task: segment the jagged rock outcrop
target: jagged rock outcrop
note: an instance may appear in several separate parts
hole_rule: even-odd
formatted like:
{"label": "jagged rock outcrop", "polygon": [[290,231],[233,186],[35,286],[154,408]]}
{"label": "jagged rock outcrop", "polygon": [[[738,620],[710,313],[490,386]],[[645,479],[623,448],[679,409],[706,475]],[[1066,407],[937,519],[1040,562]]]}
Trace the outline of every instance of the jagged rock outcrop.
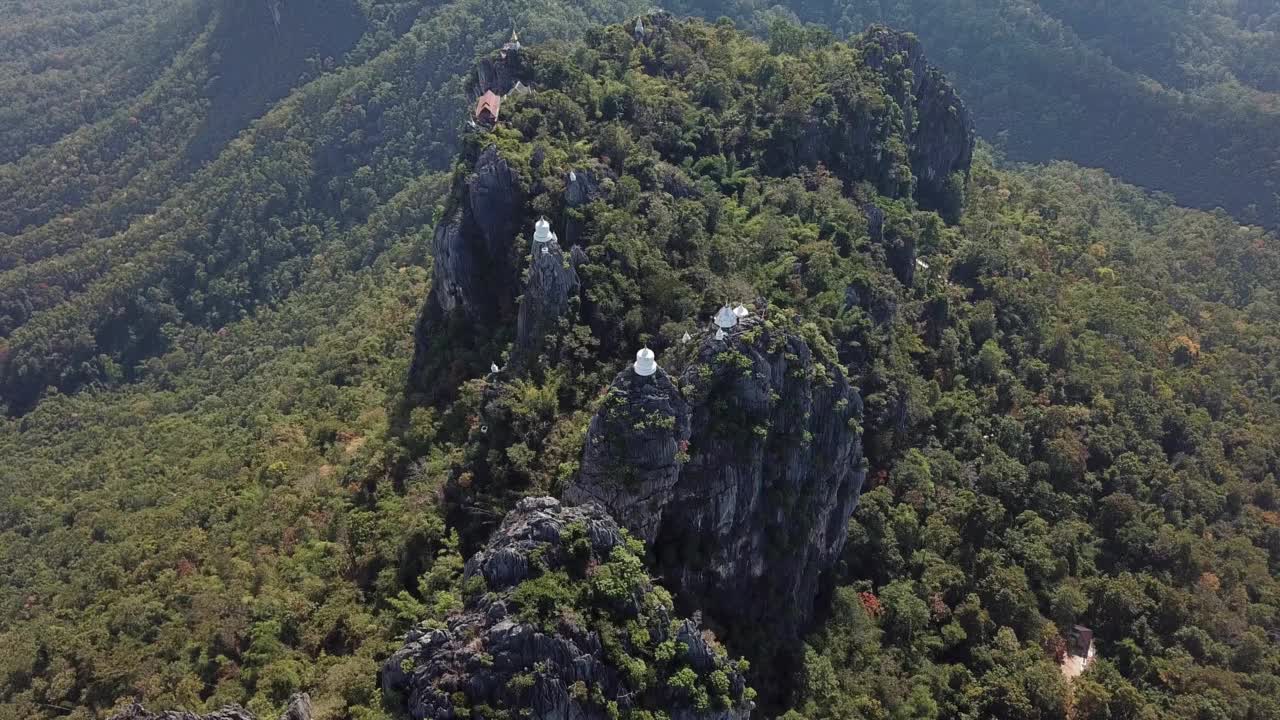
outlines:
{"label": "jagged rock outcrop", "polygon": [[519,178],[494,146],[488,146],[474,163],[472,173],[465,179],[458,204],[437,227],[433,240],[433,280],[431,298],[443,313],[457,309],[474,318],[486,318],[497,314],[502,308],[513,304],[518,273],[512,251],[513,241],[519,229],[523,199]]}
{"label": "jagged rock outcrop", "polygon": [[555,240],[534,247],[524,292],[520,299],[517,326],[517,358],[523,363],[535,358],[544,345],[546,336],[556,331],[560,318],[568,316],[577,303],[579,286],[578,274]]}
{"label": "jagged rock outcrop", "polygon": [[[565,497],[600,501],[627,527],[652,538],[657,570],[689,608],[705,610],[748,650],[768,661],[771,653],[791,651],[812,615],[822,574],[832,567],[845,543],[847,522],[855,507],[865,474],[860,441],[861,398],[833,359],[819,358],[806,340],[780,316],[775,323],[754,316],[739,323],[722,341],[708,336],[681,375],[684,397],[676,396],[673,384],[619,375],[592,423],[580,473]],[[685,402],[688,406],[688,449],[683,448]]]}
{"label": "jagged rock outcrop", "polygon": [[478,97],[487,91],[492,91],[501,96],[508,94],[515,86],[517,82],[523,82],[527,85],[529,81],[524,52],[503,50],[482,59],[477,63],[475,82],[472,88],[473,96]]}
{"label": "jagged rock outcrop", "polygon": [[939,69],[929,64],[921,45],[914,35],[881,26],[872,26],[857,42],[866,64],[887,74],[891,82],[891,93],[902,109],[910,141],[910,163],[917,182],[915,197],[921,207],[937,211],[950,222],[958,221],[963,202],[962,189],[952,182],[954,173],[968,174],[975,145],[975,131],[972,116],[954,88]]}
{"label": "jagged rock outcrop", "polygon": [[591,171],[583,170],[572,170],[566,178],[565,201],[566,208],[565,239],[566,245],[572,248],[578,245],[581,236],[582,222],[574,210],[603,197],[603,190],[597,176],[602,173],[603,168]]}
{"label": "jagged rock outcrop", "polygon": [[914,234],[900,232],[884,211],[873,203],[866,203],[862,209],[867,220],[869,237],[873,243],[884,248],[886,262],[900,283],[908,287],[913,286],[916,267],[916,258]]}
{"label": "jagged rock outcrop", "polygon": [[[207,714],[197,714],[185,711],[171,711],[156,713],[147,711],[142,705],[135,703],[119,713],[112,716],[110,720],[256,720],[254,715],[239,705],[231,705]],[[280,716],[280,720],[312,720],[312,707],[309,695],[303,693],[292,696],[284,713]]]}
{"label": "jagged rock outcrop", "polygon": [[574,503],[596,503],[624,522],[630,530],[647,542],[654,541],[665,508],[672,498],[690,436],[690,408],[666,371],[660,369],[653,375],[644,378],[629,368],[617,376],[591,422],[586,439],[581,475],[564,493],[565,500]]}
{"label": "jagged rock outcrop", "polygon": [[684,372],[683,381],[690,389],[692,412],[689,456],[657,538],[661,575],[688,596],[699,598],[713,615],[742,628],[760,628],[780,638],[796,637],[811,618],[821,575],[833,565],[847,539],[847,522],[856,506],[865,475],[858,425],[862,411],[861,398],[832,358],[820,363],[807,341],[793,332],[769,328],[761,318],[749,318],[730,331],[726,340],[704,342],[694,363]]}
{"label": "jagged rock outcrop", "polygon": [[418,322],[415,334],[416,349],[410,376],[411,387],[421,390],[430,385],[432,379],[423,377],[432,335],[447,317],[455,314],[481,327],[493,327],[497,318],[514,315],[520,279],[520,252],[514,246],[523,215],[524,194],[518,175],[492,145],[482,151],[467,175],[460,177],[444,216],[436,227],[432,243],[433,273],[431,290]]}
{"label": "jagged rock outcrop", "polygon": [[747,720],[752,706],[742,675],[694,622],[673,618],[669,595],[652,585],[633,545],[615,521],[597,507],[565,507],[553,498],[526,498],[515,507],[485,547],[465,564],[467,583],[484,585],[466,599],[464,609],[440,629],[410,631],[405,645],[384,663],[380,681],[391,703],[416,720],[474,717],[526,717],[562,720],[605,720],[643,710],[660,710],[674,720]]}
{"label": "jagged rock outcrop", "polygon": [[840,114],[835,120],[814,116],[802,119],[800,126],[771,138],[766,149],[765,164],[770,173],[781,175],[797,173],[803,168],[827,168],[849,185],[867,181],[881,194],[895,198],[908,196],[911,191],[911,178],[905,154],[895,151],[891,141],[891,128],[879,119],[864,113]]}

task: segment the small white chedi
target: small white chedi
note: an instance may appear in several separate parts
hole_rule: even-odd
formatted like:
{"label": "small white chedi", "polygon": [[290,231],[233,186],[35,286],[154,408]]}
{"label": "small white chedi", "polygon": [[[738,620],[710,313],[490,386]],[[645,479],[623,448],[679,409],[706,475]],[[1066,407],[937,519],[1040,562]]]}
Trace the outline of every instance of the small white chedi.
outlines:
{"label": "small white chedi", "polygon": [[737,325],[739,317],[727,304],[717,312],[713,319],[716,326],[722,329],[729,329]]}
{"label": "small white chedi", "polygon": [[726,304],[719,310],[713,318],[713,322],[717,328],[715,335],[715,340],[724,340],[726,336],[725,330],[729,329],[737,325],[739,318],[735,311]]}
{"label": "small white chedi", "polygon": [[642,377],[647,377],[652,375],[658,370],[654,352],[646,347],[637,352],[636,360],[633,366],[635,373]]}
{"label": "small white chedi", "polygon": [[544,217],[538,220],[535,224],[534,241],[541,244],[549,243],[557,239],[555,233],[551,231],[550,224]]}

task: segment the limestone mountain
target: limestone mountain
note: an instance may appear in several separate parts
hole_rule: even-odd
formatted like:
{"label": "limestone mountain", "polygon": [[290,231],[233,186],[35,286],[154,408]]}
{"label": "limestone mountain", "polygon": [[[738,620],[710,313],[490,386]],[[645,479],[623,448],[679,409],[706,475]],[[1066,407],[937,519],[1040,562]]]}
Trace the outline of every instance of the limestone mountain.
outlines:
{"label": "limestone mountain", "polygon": [[717,641],[694,622],[675,617],[670,594],[651,584],[642,561],[643,547],[598,508],[565,508],[552,498],[527,498],[518,504],[482,551],[468,561],[464,582],[473,584],[462,611],[450,618],[445,628],[410,631],[406,645],[386,660],[381,683],[391,696],[402,699],[407,715],[416,720],[473,716],[567,718],[655,717],[657,713],[679,720],[744,720],[751,715],[753,693]]}
{"label": "limestone mountain", "polygon": [[[468,406],[466,379],[495,357],[503,364],[475,381],[474,443],[445,491],[455,521],[478,543],[488,523],[526,492],[562,492],[570,502],[597,504],[649,545],[649,560],[682,611],[702,614],[751,665],[769,703],[779,701],[776,673],[797,662],[820,595],[840,556],[866,471],[862,453],[863,400],[840,357],[875,340],[856,320],[866,312],[845,302],[856,267],[874,281],[862,288],[867,297],[907,293],[887,259],[903,248],[874,253],[868,213],[884,224],[882,202],[900,218],[942,219],[921,204],[956,218],[973,148],[972,125],[959,102],[913,40],[881,28],[866,36],[868,50],[834,43],[801,62],[773,56],[731,28],[655,14],[590,33],[581,46],[506,47],[481,61],[474,90],[501,97],[496,125],[477,124],[468,132],[450,198],[432,239],[433,288],[418,321],[409,404]],[[643,377],[630,368],[617,375],[598,409],[586,390],[613,374],[621,350],[649,344],[668,368]],[[555,437],[593,411],[583,455],[567,478],[563,458],[547,452]],[[811,275],[798,260],[786,263],[806,225],[826,228],[811,248],[837,267]],[[536,385],[558,388],[542,420],[529,427],[518,419]],[[706,330],[720,299],[734,293],[745,301],[728,332]],[[939,100],[959,114],[933,128]],[[744,176],[762,183],[757,195],[739,192]],[[813,311],[822,293],[830,295],[829,317]],[[914,247],[905,246],[905,266],[915,266]]]}
{"label": "limestone mountain", "polygon": [[[978,36],[995,77],[1035,77],[1040,33],[1002,33],[1019,23],[932,24],[921,42],[842,5],[794,7],[831,25],[819,29],[750,2],[702,7],[716,22],[680,18],[628,1],[103,2],[11,0],[0,18],[0,90],[19,120],[0,131],[13,144],[0,178],[0,576],[0,716],[28,718],[516,718],[746,719],[928,718],[1256,720],[1275,716],[1280,659],[1280,414],[1276,235],[1222,213],[1200,213],[1079,166],[1005,167],[997,150],[973,140],[992,98],[1015,88],[938,70]],[[1214,76],[1265,84],[1266,3],[1188,3],[1155,19],[1234,18],[1127,59],[1194,93],[1176,117],[1200,118]],[[1215,151],[1122,102],[1098,114],[1096,94],[1026,106],[1025,134],[1073,117],[1047,144],[1141,129],[1134,153],[1158,144],[1167,158]],[[994,3],[901,3],[877,11],[989,18]],[[1099,66],[1060,58],[1037,88],[1054,98]],[[1171,2],[1071,4],[1148,20]],[[1071,20],[1120,57],[1134,33],[1097,32],[1086,13]],[[1028,3],[1000,3],[995,18],[1026,19]]]}

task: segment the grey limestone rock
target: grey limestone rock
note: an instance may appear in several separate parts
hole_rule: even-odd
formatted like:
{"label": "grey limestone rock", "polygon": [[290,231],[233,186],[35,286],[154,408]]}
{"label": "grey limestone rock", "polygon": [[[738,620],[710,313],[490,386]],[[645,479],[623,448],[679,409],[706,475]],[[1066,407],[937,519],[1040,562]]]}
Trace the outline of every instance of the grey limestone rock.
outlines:
{"label": "grey limestone rock", "polygon": [[472,317],[489,317],[504,305],[513,305],[518,273],[511,250],[515,236],[519,231],[523,199],[518,176],[491,145],[476,160],[473,172],[465,179],[460,201],[451,214],[437,226],[433,244],[433,275],[432,298],[443,313],[458,309]]}
{"label": "grey limestone rock", "polygon": [[597,502],[631,530],[653,541],[656,568],[687,611],[704,610],[745,650],[766,655],[783,646],[793,646],[812,617],[822,575],[833,566],[847,539],[847,522],[855,507],[865,474],[860,437],[861,399],[834,360],[818,356],[802,335],[780,318],[777,323],[753,316],[739,323],[722,341],[707,334],[681,374],[680,391],[663,372],[643,379],[628,371],[619,375],[592,421],[579,475],[564,497],[573,502]]}
{"label": "grey limestone rock", "polygon": [[517,324],[517,357],[523,361],[529,361],[536,357],[544,345],[546,336],[555,331],[561,318],[569,316],[577,301],[579,288],[579,280],[576,271],[556,241],[539,245],[535,243],[524,292],[520,300]]}
{"label": "grey limestone rock", "polygon": [[976,141],[972,116],[954,88],[937,68],[929,64],[920,43],[914,35],[880,26],[871,26],[857,43],[868,65],[887,74],[898,83],[891,91],[903,112],[910,143],[910,162],[917,181],[915,196],[921,207],[937,211],[951,223],[959,219],[962,198],[952,183],[953,173],[968,174]]}
{"label": "grey limestone rock", "polygon": [[[403,646],[382,666],[381,683],[389,698],[415,720],[472,717],[471,710],[485,717],[529,717],[541,720],[607,720],[612,710],[660,709],[674,720],[747,720],[752,712],[743,677],[695,623],[676,619],[641,569],[635,585],[611,598],[582,597],[583,607],[535,622],[521,609],[523,585],[550,573],[567,573],[556,582],[584,588],[593,572],[612,572],[601,566],[629,543],[624,532],[613,519],[597,507],[569,507],[552,498],[525,498],[512,510],[486,546],[466,563],[465,576],[483,584],[486,591],[468,596],[464,608],[441,629],[410,631]],[[721,677],[728,685],[728,704],[715,702],[699,711],[689,695],[670,686],[661,675],[688,666],[701,678]],[[660,675],[656,682],[640,686],[617,661],[619,650],[648,662]],[[616,630],[629,621],[648,633],[648,646],[636,646],[634,636]],[[652,649],[668,641],[679,651],[665,659],[651,656]]]}
{"label": "grey limestone rock", "polygon": [[[148,711],[141,704],[135,703],[119,713],[112,716],[111,720],[256,720],[255,716],[241,706],[233,704],[207,714],[198,714],[186,711],[170,711],[155,713]],[[310,697],[305,693],[293,695],[279,720],[311,720],[312,710]]]}
{"label": "grey limestone rock", "polygon": [[565,500],[574,503],[597,503],[623,522],[645,542],[652,542],[656,536],[663,511],[672,498],[674,487],[680,475],[683,451],[687,450],[690,431],[690,412],[688,404],[666,372],[660,368],[653,376],[641,377],[629,367],[617,376],[588,429],[581,475],[564,493]]}
{"label": "grey limestone rock", "polygon": [[488,146],[476,159],[469,174],[460,177],[444,216],[436,226],[432,244],[433,273],[431,290],[415,326],[415,352],[410,372],[410,389],[431,394],[437,384],[428,371],[433,338],[451,317],[482,327],[493,327],[499,319],[515,313],[520,277],[520,255],[515,243],[522,219],[524,193],[518,175],[499,154],[496,147]]}

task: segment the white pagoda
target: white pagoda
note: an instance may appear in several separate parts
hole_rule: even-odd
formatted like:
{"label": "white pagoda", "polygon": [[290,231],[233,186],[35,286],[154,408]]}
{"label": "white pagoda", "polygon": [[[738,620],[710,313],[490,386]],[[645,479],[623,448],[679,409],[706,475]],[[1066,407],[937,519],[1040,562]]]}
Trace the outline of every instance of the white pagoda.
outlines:
{"label": "white pagoda", "polygon": [[638,376],[645,377],[651,376],[658,370],[654,352],[646,347],[637,352],[636,360],[633,366],[635,372]]}
{"label": "white pagoda", "polygon": [[535,230],[533,238],[535,243],[546,244],[557,240],[555,233],[551,230],[549,222],[543,217],[538,220],[535,224]]}

